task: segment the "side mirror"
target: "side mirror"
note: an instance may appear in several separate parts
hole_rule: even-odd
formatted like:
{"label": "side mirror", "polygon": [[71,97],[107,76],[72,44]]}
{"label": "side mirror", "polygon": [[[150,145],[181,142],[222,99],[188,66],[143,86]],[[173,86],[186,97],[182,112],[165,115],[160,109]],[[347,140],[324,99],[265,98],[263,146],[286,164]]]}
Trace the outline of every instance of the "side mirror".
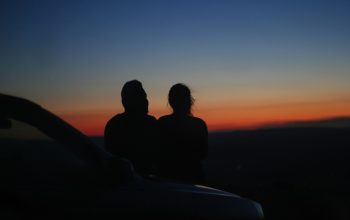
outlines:
{"label": "side mirror", "polygon": [[0,129],[10,129],[12,126],[11,120],[4,118],[0,118]]}

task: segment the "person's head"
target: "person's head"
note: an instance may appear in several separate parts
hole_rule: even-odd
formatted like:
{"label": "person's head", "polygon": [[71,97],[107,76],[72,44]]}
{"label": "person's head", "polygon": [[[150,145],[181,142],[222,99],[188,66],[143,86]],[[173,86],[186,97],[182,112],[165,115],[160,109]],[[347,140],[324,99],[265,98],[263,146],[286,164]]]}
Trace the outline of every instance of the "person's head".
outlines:
{"label": "person's head", "polygon": [[192,115],[192,106],[194,102],[194,98],[192,97],[190,89],[185,85],[180,83],[173,85],[170,90],[168,95],[168,99],[169,103],[173,110],[174,114],[179,114]]}
{"label": "person's head", "polygon": [[147,114],[148,112],[148,104],[147,95],[144,89],[143,88],[142,83],[137,80],[133,80],[126,82],[123,87],[121,93],[122,101],[123,107],[124,105],[125,112],[132,113],[143,114]]}

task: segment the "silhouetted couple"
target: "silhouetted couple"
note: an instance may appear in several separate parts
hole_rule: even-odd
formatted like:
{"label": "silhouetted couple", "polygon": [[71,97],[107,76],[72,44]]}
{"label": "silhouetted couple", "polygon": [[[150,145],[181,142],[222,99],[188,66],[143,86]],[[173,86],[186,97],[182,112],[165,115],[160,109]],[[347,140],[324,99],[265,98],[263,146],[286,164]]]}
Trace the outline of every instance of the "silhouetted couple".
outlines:
{"label": "silhouetted couple", "polygon": [[158,121],[152,116],[148,115],[148,102],[146,93],[142,86],[141,81],[133,80],[128,82],[123,86],[121,94],[122,98],[122,103],[125,109],[124,113],[118,114],[109,120],[105,128],[105,145],[107,150],[116,155],[129,159],[133,164],[136,171],[142,175],[153,175],[185,182],[200,183],[204,183],[204,174],[202,166],[202,160],[207,157],[208,145],[208,132],[206,124],[202,119],[193,116],[191,111],[194,101],[189,88],[182,84],[176,84],[172,86],[169,92],[168,99],[169,103],[173,110],[172,114],[160,117]]}

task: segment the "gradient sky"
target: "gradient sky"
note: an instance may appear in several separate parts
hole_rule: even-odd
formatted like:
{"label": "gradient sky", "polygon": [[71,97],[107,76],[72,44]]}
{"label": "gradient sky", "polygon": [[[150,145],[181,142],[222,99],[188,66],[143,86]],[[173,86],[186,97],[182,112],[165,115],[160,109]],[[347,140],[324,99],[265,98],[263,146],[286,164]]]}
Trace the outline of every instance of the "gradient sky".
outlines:
{"label": "gradient sky", "polygon": [[221,0],[204,1],[179,0],[101,1],[26,0],[20,1],[10,0],[0,2],[0,92],[20,96],[34,101],[63,118],[87,134],[102,134],[105,123],[115,114],[124,111],[120,102],[120,89],[127,80],[138,79],[143,83],[150,102],[149,113],[157,117],[172,112],[167,103],[167,94],[170,87],[179,82],[187,84],[192,90],[195,98],[194,115],[201,117],[207,122],[210,130],[225,129],[250,128],[269,123],[350,115],[350,1],[285,0],[281,1]]}

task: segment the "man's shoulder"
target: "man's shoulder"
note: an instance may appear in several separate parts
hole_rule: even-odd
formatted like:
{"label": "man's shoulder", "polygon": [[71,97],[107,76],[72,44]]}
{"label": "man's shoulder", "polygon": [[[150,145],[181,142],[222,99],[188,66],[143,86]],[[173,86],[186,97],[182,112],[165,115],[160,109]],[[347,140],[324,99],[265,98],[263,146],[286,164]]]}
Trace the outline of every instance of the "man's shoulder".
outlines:
{"label": "man's shoulder", "polygon": [[124,120],[126,117],[125,113],[119,113],[115,115],[108,121],[110,122],[115,121]]}
{"label": "man's shoulder", "polygon": [[118,124],[122,122],[123,121],[125,121],[126,117],[124,113],[120,113],[113,116],[113,117],[109,119],[106,125],[107,126],[105,127],[110,126],[114,124]]}
{"label": "man's shoulder", "polygon": [[164,121],[171,120],[172,119],[172,115],[163,115],[165,116],[161,116],[158,120],[159,121]]}
{"label": "man's shoulder", "polygon": [[[128,121],[138,120],[137,118],[140,118],[138,117],[134,118],[127,115],[128,114],[122,113],[120,113],[116,115],[111,118],[107,123],[108,124],[122,123]],[[144,118],[145,119],[148,121],[156,121],[156,118],[154,116],[150,115],[145,115]]]}

